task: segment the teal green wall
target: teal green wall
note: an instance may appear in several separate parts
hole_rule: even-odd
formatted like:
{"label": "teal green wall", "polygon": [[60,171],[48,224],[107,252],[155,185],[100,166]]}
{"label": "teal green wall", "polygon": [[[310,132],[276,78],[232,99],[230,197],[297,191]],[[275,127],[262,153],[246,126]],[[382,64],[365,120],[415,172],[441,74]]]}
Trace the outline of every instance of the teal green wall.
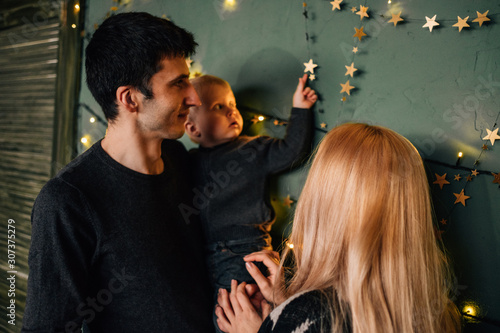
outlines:
{"label": "teal green wall", "polygon": [[[455,267],[457,280],[453,281],[456,302],[461,308],[470,303],[478,307],[478,315],[491,323],[467,321],[466,332],[500,332],[500,318],[500,189],[490,172],[500,173],[500,140],[493,146],[482,139],[500,118],[500,2],[495,0],[401,1],[362,1],[369,9],[370,18],[361,20],[349,10],[353,6],[359,7],[359,3],[344,1],[341,11],[333,11],[329,1],[307,1],[308,18],[307,27],[311,39],[306,43],[302,1],[280,0],[236,0],[237,6],[233,12],[223,11],[223,0],[144,1],[132,0],[118,6],[118,11],[146,11],[159,16],[165,15],[179,25],[193,32],[199,45],[192,70],[220,76],[232,84],[240,109],[284,119],[288,117],[292,94],[298,78],[304,71],[303,63],[312,58],[318,66],[315,71],[317,78],[311,85],[319,94],[321,99],[316,106],[316,143],[324,134],[319,125],[326,122],[328,129],[347,121],[360,121],[386,126],[406,136],[418,147],[426,161],[438,219],[447,218],[447,225],[441,225],[443,239],[448,248]],[[289,209],[283,205],[283,198],[289,195],[295,201],[299,196],[308,170],[297,170],[272,179],[271,194],[279,217],[274,232],[276,240],[286,231],[295,204]],[[86,9],[86,34],[92,33],[94,24],[99,24],[116,2],[89,0]],[[105,125],[88,123],[90,113],[81,106],[79,127],[81,136],[90,134],[93,142],[104,134]],[[248,119],[254,113],[245,113],[248,132],[282,136],[284,129],[269,122],[252,126]],[[345,102],[341,102],[340,83],[346,83],[345,66],[354,62],[358,70],[350,81],[356,88]],[[466,184],[465,179],[471,168],[485,171],[467,184],[465,193],[470,196],[465,206],[454,204],[455,196]],[[99,108],[82,82],[81,101],[100,115]],[[390,8],[399,8],[405,21],[394,27],[387,16]],[[476,11],[483,13],[488,10],[491,21],[480,26],[471,22],[476,16]],[[435,16],[441,25],[431,32],[423,27],[426,16]],[[446,174],[450,184],[441,189],[432,183],[435,179],[434,173]],[[460,31],[453,26],[458,17],[469,17],[470,28]],[[351,36],[361,25],[369,37],[360,42]],[[465,152],[459,168],[455,168],[458,150]],[[357,55],[350,52],[353,46],[360,47]],[[462,174],[462,181],[453,180],[455,174]],[[491,149],[483,152],[481,148],[486,142]],[[183,142],[190,148],[191,143],[183,137]],[[480,156],[478,166],[473,163]]]}

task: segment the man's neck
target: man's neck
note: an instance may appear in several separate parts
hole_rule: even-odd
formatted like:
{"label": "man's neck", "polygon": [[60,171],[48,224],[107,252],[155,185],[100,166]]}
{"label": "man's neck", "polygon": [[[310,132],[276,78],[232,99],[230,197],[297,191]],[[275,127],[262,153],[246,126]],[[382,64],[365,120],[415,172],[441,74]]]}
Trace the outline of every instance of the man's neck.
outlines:
{"label": "man's neck", "polygon": [[105,137],[101,143],[102,147],[107,154],[116,161],[126,167],[139,173],[153,175],[161,174],[164,169],[164,164],[161,155],[161,144],[163,140],[158,138],[153,139],[147,138],[135,131],[127,131],[122,128],[118,129],[111,125],[108,129]]}

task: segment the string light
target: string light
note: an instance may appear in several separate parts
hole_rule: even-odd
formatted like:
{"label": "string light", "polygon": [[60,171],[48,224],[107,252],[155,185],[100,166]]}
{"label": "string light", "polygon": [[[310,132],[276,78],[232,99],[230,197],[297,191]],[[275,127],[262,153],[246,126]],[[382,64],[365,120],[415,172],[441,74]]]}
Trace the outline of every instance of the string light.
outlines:
{"label": "string light", "polygon": [[224,4],[223,6],[224,10],[231,11],[237,10],[236,9],[237,5],[236,0],[224,0]]}
{"label": "string light", "polygon": [[76,28],[76,24],[72,24],[71,26],[74,30]]}
{"label": "string light", "polygon": [[286,242],[286,246],[287,246],[291,249],[295,248],[294,247],[294,244],[289,242]]}
{"label": "string light", "polygon": [[79,4],[77,4],[73,7],[77,10],[81,9],[80,8]]}
{"label": "string light", "polygon": [[95,123],[96,120],[95,117],[91,117],[90,119],[90,123]]}
{"label": "string light", "polygon": [[477,310],[473,305],[467,304],[463,309],[463,313],[464,313],[471,316],[476,316],[477,312]]}
{"label": "string light", "polygon": [[261,115],[262,116],[258,116],[258,120],[261,121],[265,120],[265,117]]}
{"label": "string light", "polygon": [[80,141],[81,141],[81,143],[85,145],[86,144],[88,143],[88,138],[86,137],[82,137]]}
{"label": "string light", "polygon": [[457,156],[458,156],[458,158],[456,162],[456,166],[458,166],[460,161],[463,156],[463,152],[459,152]]}
{"label": "string light", "polygon": [[391,4],[393,2],[390,0],[388,0],[388,4]]}

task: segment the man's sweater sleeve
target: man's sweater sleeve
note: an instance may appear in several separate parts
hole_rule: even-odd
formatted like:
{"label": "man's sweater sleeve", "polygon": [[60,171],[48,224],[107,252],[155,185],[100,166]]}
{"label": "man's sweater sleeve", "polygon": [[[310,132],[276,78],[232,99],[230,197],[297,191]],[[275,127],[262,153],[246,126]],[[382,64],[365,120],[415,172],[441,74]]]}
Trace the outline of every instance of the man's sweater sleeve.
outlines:
{"label": "man's sweater sleeve", "polygon": [[294,164],[301,161],[311,150],[313,112],[309,109],[292,108],[291,115],[287,126],[285,139],[275,139],[267,137],[263,137],[258,140],[264,147],[257,147],[257,150],[261,150],[267,166],[267,173],[273,174],[289,168]]}
{"label": "man's sweater sleeve", "polygon": [[87,306],[85,299],[89,293],[88,284],[92,259],[96,251],[96,240],[95,231],[91,224],[90,211],[86,202],[80,192],[71,186],[57,178],[50,181],[41,191],[35,202],[32,214],[32,228],[31,245],[29,255],[29,273],[27,298],[22,332],[72,332],[81,327],[83,316],[83,306]]}

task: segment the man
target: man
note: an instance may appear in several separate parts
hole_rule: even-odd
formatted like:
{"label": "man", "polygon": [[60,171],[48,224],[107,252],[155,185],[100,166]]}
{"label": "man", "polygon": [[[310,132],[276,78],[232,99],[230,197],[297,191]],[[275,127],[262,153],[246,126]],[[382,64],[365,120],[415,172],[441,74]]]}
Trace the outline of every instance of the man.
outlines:
{"label": "man", "polygon": [[69,164],[42,189],[33,207],[32,220],[32,240],[29,257],[30,269],[26,309],[23,324],[23,332],[79,332],[84,322],[92,332],[212,332],[210,292],[207,287],[202,255],[203,246],[198,222],[184,220],[179,209],[181,203],[190,204],[191,189],[186,172],[187,153],[179,142],[172,140],[182,136],[189,107],[201,104],[188,78],[190,74],[184,58],[193,53],[196,45],[191,34],[168,21],[143,13],[125,13],[108,18],[94,34],[86,50],[86,72],[89,89],[102,108],[109,124],[106,136]]}

